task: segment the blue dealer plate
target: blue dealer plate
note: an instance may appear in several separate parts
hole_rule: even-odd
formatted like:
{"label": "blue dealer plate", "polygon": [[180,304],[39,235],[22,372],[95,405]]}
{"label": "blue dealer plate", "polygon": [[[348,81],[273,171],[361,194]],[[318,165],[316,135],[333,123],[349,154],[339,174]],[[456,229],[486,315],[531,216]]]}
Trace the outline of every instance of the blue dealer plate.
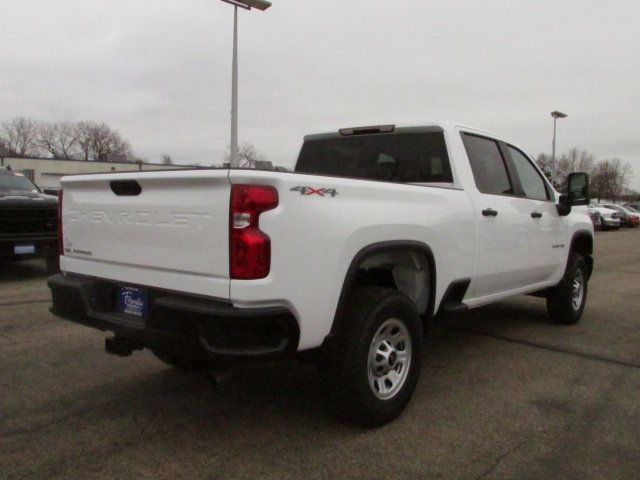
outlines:
{"label": "blue dealer plate", "polygon": [[148,313],[148,297],[147,292],[137,287],[118,287],[118,312],[141,317],[147,317]]}

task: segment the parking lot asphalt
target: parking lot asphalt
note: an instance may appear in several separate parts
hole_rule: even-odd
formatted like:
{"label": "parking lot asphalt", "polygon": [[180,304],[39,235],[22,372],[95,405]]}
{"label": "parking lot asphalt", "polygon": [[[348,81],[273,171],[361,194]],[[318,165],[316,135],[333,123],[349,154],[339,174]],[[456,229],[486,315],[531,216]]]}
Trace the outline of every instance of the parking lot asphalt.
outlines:
{"label": "parking lot asphalt", "polygon": [[589,297],[582,321],[574,326],[559,326],[549,323],[542,298],[519,297],[451,318],[438,319],[428,338],[419,385],[403,417],[381,429],[363,430],[336,422],[323,410],[322,389],[314,366],[292,361],[241,367],[216,383],[208,373],[186,373],[166,366],[145,350],[123,359],[103,353],[104,333],[56,319],[50,314],[44,262],[34,261],[0,266],[0,478],[190,479],[239,478],[380,478],[531,479],[640,478],[640,229],[596,233],[595,270],[589,286]]}

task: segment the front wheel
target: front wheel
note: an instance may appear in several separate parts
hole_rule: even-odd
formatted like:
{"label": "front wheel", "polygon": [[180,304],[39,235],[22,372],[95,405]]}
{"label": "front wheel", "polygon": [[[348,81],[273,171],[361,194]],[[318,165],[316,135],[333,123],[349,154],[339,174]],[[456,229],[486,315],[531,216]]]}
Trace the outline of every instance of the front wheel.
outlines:
{"label": "front wheel", "polygon": [[551,319],[557,323],[568,325],[577,323],[580,319],[586,303],[587,294],[588,272],[586,261],[582,255],[575,253],[571,253],[564,277],[558,285],[554,287],[547,297],[547,310]]}
{"label": "front wheel", "polygon": [[347,304],[337,320],[335,336],[323,353],[321,371],[329,403],[334,413],[340,417],[368,427],[380,426],[394,419],[403,411],[416,386],[419,375],[423,333],[419,315],[411,299],[396,290],[385,288],[358,288],[351,294]]}

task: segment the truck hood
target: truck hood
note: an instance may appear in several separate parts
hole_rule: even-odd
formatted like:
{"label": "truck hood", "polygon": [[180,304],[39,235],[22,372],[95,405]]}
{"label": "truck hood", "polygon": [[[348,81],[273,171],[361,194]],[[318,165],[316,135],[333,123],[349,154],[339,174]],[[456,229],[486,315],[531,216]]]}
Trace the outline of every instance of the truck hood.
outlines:
{"label": "truck hood", "polygon": [[45,208],[56,207],[58,202],[56,197],[40,193],[23,190],[4,190],[0,192],[0,208]]}

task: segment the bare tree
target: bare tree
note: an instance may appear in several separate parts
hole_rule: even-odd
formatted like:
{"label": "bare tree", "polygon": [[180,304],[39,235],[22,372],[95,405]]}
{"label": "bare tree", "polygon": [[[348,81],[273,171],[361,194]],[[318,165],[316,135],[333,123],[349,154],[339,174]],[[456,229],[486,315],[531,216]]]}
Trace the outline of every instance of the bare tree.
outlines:
{"label": "bare tree", "polygon": [[570,173],[577,172],[583,172],[590,173],[595,163],[595,155],[585,150],[580,150],[575,147],[561,155],[556,164],[555,177],[555,183],[562,191],[566,186],[567,178]]}
{"label": "bare tree", "polygon": [[37,141],[41,149],[49,153],[56,159],[58,155],[58,151],[56,147],[56,125],[43,122],[38,125],[38,137]]}
{"label": "bare tree", "polygon": [[623,193],[622,198],[627,202],[633,202],[640,201],[640,192],[630,188],[626,188]]}
{"label": "bare tree", "polygon": [[[575,147],[564,153],[556,160],[555,171],[555,186],[561,190],[565,188],[569,173],[578,172],[585,172],[591,174],[596,164],[595,154]],[[536,158],[536,163],[546,176],[551,180],[552,160],[551,156],[542,153]]]}
{"label": "bare tree", "polygon": [[5,156],[10,154],[9,149],[6,144],[4,140],[1,137],[0,139],[0,156]]}
{"label": "bare tree", "polygon": [[546,154],[542,153],[537,156],[536,163],[538,166],[549,180],[551,179],[552,161],[552,157]]}
{"label": "bare tree", "polygon": [[[243,143],[238,150],[237,155],[238,163],[241,168],[255,168],[256,162],[265,161],[266,157],[256,149],[254,145],[250,143]],[[230,164],[230,154],[228,150],[225,155],[225,162]]]}
{"label": "bare tree", "polygon": [[559,177],[566,178],[569,173],[578,172],[590,172],[595,163],[595,157],[593,153],[588,152],[585,150],[580,150],[574,147],[567,152],[561,155],[560,159],[559,159],[556,172]]}
{"label": "bare tree", "polygon": [[116,162],[130,162],[133,157],[130,143],[117,132],[106,124],[88,121],[83,121],[75,124],[74,132],[74,136],[80,150],[82,159],[89,161]]}
{"label": "bare tree", "polygon": [[126,162],[131,160],[132,156],[131,147],[128,141],[123,138],[119,133],[104,123],[94,124],[94,160],[106,162]]}
{"label": "bare tree", "polygon": [[611,193],[613,194],[611,200],[616,201],[618,197],[623,196],[629,185],[633,177],[633,168],[629,163],[623,162],[619,159],[613,159],[612,163],[615,174],[615,190]]}
{"label": "bare tree", "polygon": [[619,159],[614,159],[610,160],[604,160],[597,163],[592,172],[590,185],[592,193],[598,200],[605,199],[615,202],[619,198],[624,195],[633,176],[633,170],[630,164],[624,163]]}
{"label": "bare tree", "polygon": [[44,123],[40,123],[38,127],[38,144],[41,149],[51,154],[54,158],[69,159],[74,159],[80,156],[78,149],[78,143],[74,126],[68,122],[54,124]]}
{"label": "bare tree", "polygon": [[35,156],[38,152],[38,145],[37,138],[38,132],[37,123],[33,120],[23,117],[16,117],[10,120],[2,122],[2,139],[10,153],[20,156]]}
{"label": "bare tree", "polygon": [[74,124],[74,136],[81,152],[81,159],[86,161],[93,160],[92,156],[93,154],[93,129],[92,122],[85,121],[81,121]]}
{"label": "bare tree", "polygon": [[173,165],[172,159],[170,155],[168,154],[163,154],[162,157],[162,164],[165,165]]}

